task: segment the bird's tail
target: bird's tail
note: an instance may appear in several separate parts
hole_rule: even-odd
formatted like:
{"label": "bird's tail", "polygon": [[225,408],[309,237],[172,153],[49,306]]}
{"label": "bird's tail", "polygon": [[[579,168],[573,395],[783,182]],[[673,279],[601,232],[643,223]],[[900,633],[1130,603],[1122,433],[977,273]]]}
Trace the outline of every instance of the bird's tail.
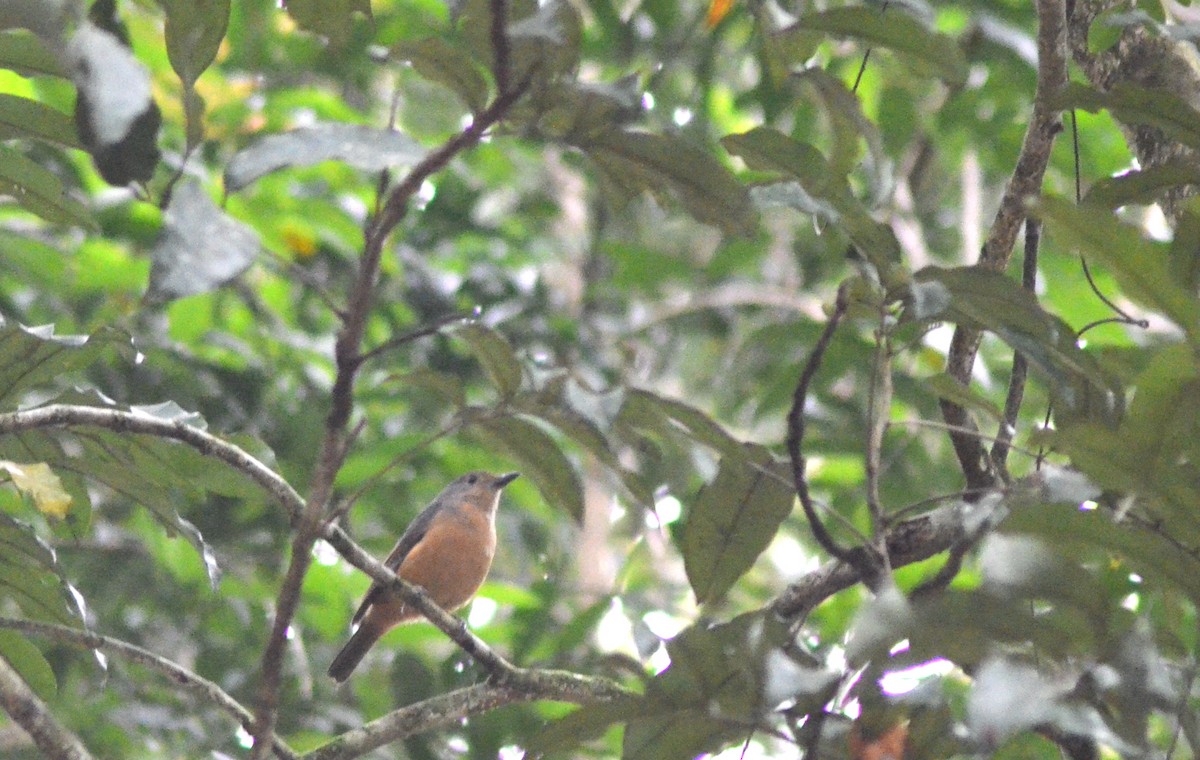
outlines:
{"label": "bird's tail", "polygon": [[340,684],[345,681],[383,633],[364,623],[355,632],[335,657],[329,666],[328,675]]}

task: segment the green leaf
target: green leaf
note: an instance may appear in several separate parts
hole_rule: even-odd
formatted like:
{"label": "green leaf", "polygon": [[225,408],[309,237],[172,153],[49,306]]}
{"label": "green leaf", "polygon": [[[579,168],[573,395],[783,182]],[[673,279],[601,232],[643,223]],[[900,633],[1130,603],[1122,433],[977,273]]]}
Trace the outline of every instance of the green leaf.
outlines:
{"label": "green leaf", "polygon": [[[515,124],[527,124],[539,134],[553,140],[575,145],[587,144],[607,132],[618,129],[640,116],[642,111],[642,90],[636,77],[629,77],[611,84],[573,81],[559,81],[548,85],[522,101],[514,109],[508,121]],[[637,192],[638,188],[630,188],[629,193]]]}
{"label": "green leaf", "polygon": [[795,494],[789,468],[777,460],[763,447],[747,444],[747,456],[734,461],[722,459],[716,478],[702,489],[688,513],[683,535],[682,550],[686,573],[699,605],[720,600],[743,574],[748,571],[774,538],[781,524],[792,511]]}
{"label": "green leaf", "polygon": [[80,148],[74,124],[67,115],[42,103],[31,99],[0,93],[0,139],[4,140],[22,137],[30,137],[48,141],[71,148]]}
{"label": "green leaf", "polygon": [[498,453],[508,455],[520,463],[521,469],[535,484],[548,504],[566,511],[578,522],[582,522],[584,511],[582,483],[574,467],[551,437],[535,425],[518,417],[484,417],[473,423],[479,432],[479,440],[485,446]]}
{"label": "green leaf", "polygon": [[1074,466],[1105,488],[1115,492],[1141,496],[1144,502],[1176,537],[1200,536],[1200,516],[1196,515],[1195,505],[1200,499],[1200,408],[1200,364],[1191,348],[1177,344],[1161,348],[1136,379],[1135,393],[1127,413],[1117,430],[1091,425],[1057,431],[1053,439],[1058,448],[1071,456]]}
{"label": "green leaf", "polygon": [[[0,512],[0,598],[13,601],[27,618],[66,625],[78,625],[80,612],[68,590],[68,586],[50,548],[28,526]],[[7,437],[0,440],[0,446],[8,442]],[[11,448],[5,445],[5,456]]]}
{"label": "green leaf", "polygon": [[1167,246],[1143,238],[1139,231],[1116,220],[1107,210],[1089,206],[1076,206],[1061,199],[1045,198],[1040,202],[1037,213],[1046,223],[1051,232],[1066,244],[1074,246],[1090,261],[1099,262],[1116,278],[1125,294],[1147,307],[1165,315],[1186,331],[1194,343],[1200,343],[1200,301],[1180,286],[1171,269]]}
{"label": "green leaf", "polygon": [[745,725],[754,725],[783,701],[794,700],[799,711],[806,707],[816,708],[830,699],[839,681],[838,673],[805,667],[779,648],[788,638],[784,625],[761,612],[751,612],[720,624],[701,623],[691,626],[666,643],[671,665],[647,684],[642,714],[627,724],[622,757],[641,758],[683,758],[717,750],[726,743],[745,738]]}
{"label": "green leaf", "polygon": [[566,379],[562,382],[555,382],[534,393],[522,394],[515,397],[512,402],[514,407],[553,426],[592,455],[620,478],[622,483],[637,502],[644,505],[650,505],[654,503],[653,489],[635,472],[623,466],[604,431],[591,419],[576,409],[572,404]]}
{"label": "green leaf", "polygon": [[523,379],[523,372],[521,364],[508,340],[497,331],[476,322],[464,325],[455,330],[453,334],[462,338],[493,384],[504,398],[511,397],[521,386]]}
{"label": "green leaf", "polygon": [[48,50],[39,38],[23,30],[5,30],[0,33],[0,68],[10,69],[28,76],[50,76],[63,77],[67,75],[58,58]]}
{"label": "green leaf", "polygon": [[1095,358],[1078,347],[1073,329],[1059,318],[1043,310],[1035,295],[1002,274],[976,267],[951,268],[928,267],[914,274],[911,305],[917,319],[936,318],[990,331],[1024,355],[1032,366],[1048,378],[1056,398],[1055,410],[1059,422],[1091,420],[1115,422],[1122,410],[1123,396],[1120,386],[1100,365]]}
{"label": "green leaf", "polygon": [[97,225],[86,208],[68,195],[60,180],[53,174],[23,155],[9,148],[0,146],[0,193],[10,195],[24,208],[50,222],[96,229]]}
{"label": "green leaf", "polygon": [[1181,203],[1179,208],[1181,212],[1168,253],[1168,267],[1173,281],[1178,288],[1190,293],[1200,292],[1200,199],[1193,197]]}
{"label": "green leaf", "polygon": [[402,40],[391,48],[391,57],[396,60],[409,62],[417,72],[426,78],[445,86],[455,93],[473,113],[479,113],[486,105],[488,94],[488,83],[472,58],[461,49],[438,37],[431,37],[418,40]]}
{"label": "green leaf", "polygon": [[797,19],[796,28],[855,38],[875,47],[888,48],[918,61],[951,86],[961,86],[966,80],[968,72],[966,57],[956,42],[948,36],[933,31],[900,9],[882,11],[866,6],[851,6],[804,14]]}
{"label": "green leaf", "polygon": [[40,650],[22,634],[12,630],[1,630],[0,635],[0,657],[16,670],[37,696],[43,700],[51,700],[57,693],[57,682],[52,669]]}
{"label": "green leaf", "polygon": [[900,256],[899,245],[889,227],[875,221],[854,196],[845,177],[835,173],[820,152],[810,145],[795,140],[779,131],[765,127],[758,127],[748,132],[727,136],[720,142],[731,154],[739,156],[752,168],[765,171],[781,172],[797,179],[810,197],[823,201],[829,221],[844,229],[853,242],[883,276],[893,269]]}
{"label": "green leaf", "polygon": [[1097,54],[1114,47],[1124,30],[1121,24],[1112,23],[1111,18],[1117,11],[1105,11],[1094,18],[1088,29],[1087,42],[1088,51],[1093,54]]}
{"label": "green leaf", "polygon": [[1181,186],[1200,183],[1200,169],[1194,162],[1176,160],[1141,170],[1131,170],[1119,176],[1102,179],[1093,184],[1084,197],[1083,206],[1102,207],[1113,209],[1130,204],[1151,204],[1160,199],[1165,191]]}
{"label": "green leaf", "polygon": [[[887,156],[879,129],[863,112],[861,100],[838,79],[820,68],[810,68],[794,75],[794,81],[811,86],[824,105],[825,114],[830,121],[833,143],[829,161],[831,172],[838,176],[844,176],[861,165],[866,171],[871,184],[871,196],[881,202],[886,200],[887,193],[891,192],[891,159]],[[866,142],[867,152],[865,159],[860,158],[859,140]]]}
{"label": "green leaf", "polygon": [[617,130],[598,135],[579,145],[611,179],[620,182],[627,193],[648,190],[656,192],[671,191],[693,217],[699,221],[714,225],[731,235],[750,236],[756,228],[756,216],[747,191],[712,155],[679,136]]}
{"label": "green leaf", "polygon": [[113,348],[132,354],[132,343],[129,335],[113,329],[104,328],[91,335],[55,335],[53,325],[30,327],[0,321],[0,409],[14,409],[27,391],[38,389],[57,389],[63,381],[71,382],[71,375],[98,362]]}
{"label": "green leaf", "polygon": [[288,12],[302,29],[326,37],[331,47],[339,48],[346,43],[352,28],[352,17],[356,10],[368,18],[372,18],[370,0],[287,0],[285,4]]}
{"label": "green leaf", "polygon": [[224,38],[229,21],[230,9],[230,0],[158,0],[165,13],[165,39],[168,57],[172,67],[179,76],[186,90],[190,91],[199,77],[212,63]]}
{"label": "green leaf", "polygon": [[658,428],[672,427],[684,433],[690,438],[713,449],[731,460],[746,461],[747,451],[743,444],[726,431],[723,427],[702,411],[685,403],[640,389],[628,389],[620,412],[621,418],[635,427]]}
{"label": "green leaf", "polygon": [[947,373],[943,372],[921,380],[921,387],[927,389],[939,398],[947,400],[966,408],[973,408],[985,413],[998,422],[1004,421],[1002,412],[990,399],[968,387],[962,385]]}
{"label": "green leaf", "polygon": [[1132,569],[1154,586],[1171,585],[1185,593],[1193,604],[1200,603],[1200,566],[1190,552],[1165,536],[1114,522],[1101,508],[1082,512],[1075,508],[1047,506],[1039,509],[1021,510],[1009,517],[1004,524],[1007,530],[1026,532],[1042,537],[1066,553],[1078,554],[1081,547],[1094,547],[1117,553],[1128,561]]}
{"label": "green leaf", "polygon": [[612,724],[624,722],[644,714],[645,705],[641,697],[627,697],[605,703],[593,704],[577,710],[547,725],[528,742],[526,749],[535,756],[541,756],[546,753],[566,752],[586,742],[600,737]]}
{"label": "green leaf", "polygon": [[1180,96],[1166,90],[1149,88],[1126,83],[1117,83],[1107,94],[1077,82],[1071,82],[1051,99],[1051,104],[1058,109],[1078,108],[1094,113],[1106,108],[1115,119],[1124,123],[1143,124],[1162,129],[1168,136],[1193,148],[1200,148],[1200,114]]}

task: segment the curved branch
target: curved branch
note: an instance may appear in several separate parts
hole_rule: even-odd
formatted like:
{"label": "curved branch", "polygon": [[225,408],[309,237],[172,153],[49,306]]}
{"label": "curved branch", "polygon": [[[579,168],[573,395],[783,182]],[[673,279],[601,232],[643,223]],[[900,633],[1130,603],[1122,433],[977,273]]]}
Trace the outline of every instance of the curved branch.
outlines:
{"label": "curved branch", "polygon": [[517,670],[503,681],[478,684],[424,700],[416,704],[396,710],[358,728],[348,731],[329,743],[305,755],[303,760],[348,760],[402,738],[436,728],[455,724],[462,718],[484,713],[503,706],[543,699],[581,704],[609,701],[629,693],[605,679],[589,678],[566,672]]}
{"label": "curved branch", "polygon": [[[1007,269],[1019,228],[1027,215],[1027,201],[1039,194],[1055,137],[1061,130],[1060,114],[1051,104],[1051,98],[1067,83],[1066,13],[1064,0],[1038,0],[1036,7],[1038,19],[1038,72],[1032,114],[1013,173],[1007,185],[978,262],[979,267],[1000,272]],[[943,399],[940,403],[944,420],[954,428],[965,428],[966,432],[950,432],[950,438],[967,482],[967,491],[974,491],[994,486],[998,479],[995,467],[975,432],[975,424],[963,406]],[[969,382],[981,338],[979,330],[958,326],[954,333],[947,359],[947,373],[965,387]]]}
{"label": "curved branch", "polygon": [[[886,542],[890,566],[893,570],[931,557],[948,549],[962,539],[964,532],[959,506],[955,503],[897,524],[887,533]],[[859,567],[869,566],[865,547],[856,547],[849,552],[857,556],[854,564],[838,561],[829,562],[794,582],[768,606],[771,611],[786,619],[802,619],[821,602],[839,592],[869,579]]]}
{"label": "curved branch", "polygon": [[168,421],[133,411],[86,406],[54,404],[16,412],[0,413],[0,435],[49,427],[90,426],[103,428],[119,433],[131,433],[149,435],[178,441],[192,447],[200,453],[220,460],[250,478],[287,512],[294,522],[303,508],[303,500],[287,481],[262,462],[241,448],[201,429],[179,421]]}
{"label": "curved branch", "polygon": [[873,556],[860,550],[843,548],[837,542],[821,520],[809,490],[806,472],[806,461],[802,449],[805,432],[804,408],[807,400],[809,387],[819,368],[837,327],[848,308],[847,286],[844,282],[838,290],[833,311],[805,363],[793,394],[792,405],[786,418],[787,428],[786,446],[791,464],[794,486],[814,537],[824,550],[841,562],[849,564],[859,569],[861,577],[869,580],[874,573],[868,571],[877,566]]}
{"label": "curved branch", "polygon": [[[215,705],[233,717],[247,732],[253,727],[253,715],[243,706],[216,684],[155,653],[124,641],[85,630],[72,628],[62,625],[7,618],[0,618],[0,629],[16,630],[26,634],[44,637],[60,643],[94,650],[100,649],[146,666],[163,674],[186,690]],[[278,735],[273,735],[272,740],[275,753],[279,757],[291,759],[299,757]]]}
{"label": "curved branch", "polygon": [[0,657],[0,706],[29,736],[45,757],[51,760],[90,760],[91,756],[77,737],[59,724],[45,704],[36,695],[6,660]]}

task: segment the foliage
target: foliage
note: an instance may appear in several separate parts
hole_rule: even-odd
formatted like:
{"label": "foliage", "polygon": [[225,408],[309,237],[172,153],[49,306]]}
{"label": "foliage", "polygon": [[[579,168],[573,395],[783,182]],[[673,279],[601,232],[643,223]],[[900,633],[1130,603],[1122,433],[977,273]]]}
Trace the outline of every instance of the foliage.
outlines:
{"label": "foliage", "polygon": [[[62,21],[0,17],[0,188],[0,656],[96,757],[245,755],[256,710],[298,756],[331,757],[361,724],[417,703],[427,715],[393,734],[409,757],[550,755],[679,758],[752,747],[745,756],[867,757],[873,742],[906,744],[911,757],[1056,757],[1082,741],[1128,755],[1200,748],[1194,678],[1200,567],[1200,204],[1184,202],[1169,236],[1155,236],[1153,199],[1197,180],[1190,161],[1133,169],[1116,120],[1194,147],[1199,120],[1189,100],[1165,89],[1097,88],[1075,81],[1037,106],[1074,109],[1086,198],[1075,202],[1073,146],[1059,137],[1038,199],[1016,201],[1043,230],[1034,283],[973,265],[1021,150],[1037,87],[1036,12],[1027,2],[740,4],[723,15],[698,3],[373,0],[271,3],[163,0],[117,6],[162,115],[161,161],[148,181],[117,190],[103,182],[70,123],[76,88],[61,50],[85,9]],[[500,670],[425,623],[392,631],[340,691],[323,674],[370,579],[353,567],[330,519],[379,557],[446,481],[471,468],[525,473],[504,495],[495,567],[467,617],[471,630],[522,671]],[[996,482],[968,491],[942,419],[943,405],[966,408],[996,463]],[[1163,18],[1107,15],[1082,34],[1100,51],[1129,30],[1169,37]],[[953,327],[985,334],[969,385],[944,368]],[[111,640],[154,652],[226,694],[229,703],[137,656]],[[800,485],[845,563],[835,565],[794,497]],[[270,640],[284,647],[275,710],[270,693]],[[823,356],[812,358],[831,311],[845,306]],[[287,499],[287,483],[319,509],[313,521]],[[1033,370],[1023,398],[1009,389],[1022,361]],[[1092,284],[1132,317],[1115,323]],[[291,573],[302,581],[293,618],[286,597]],[[8,757],[37,757],[43,751],[17,741]],[[806,398],[795,393],[804,369],[814,373]],[[804,430],[786,423],[796,403]]]}

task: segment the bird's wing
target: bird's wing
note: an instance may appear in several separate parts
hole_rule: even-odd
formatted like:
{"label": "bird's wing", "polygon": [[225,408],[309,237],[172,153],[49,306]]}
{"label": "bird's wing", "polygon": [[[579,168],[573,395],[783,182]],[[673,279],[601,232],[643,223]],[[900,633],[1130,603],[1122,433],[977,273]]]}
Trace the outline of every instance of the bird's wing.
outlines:
{"label": "bird's wing", "polygon": [[[424,538],[438,511],[439,505],[436,501],[419,514],[417,518],[410,524],[384,562],[389,569],[397,571],[411,550]],[[356,625],[379,598],[383,591],[383,586],[376,581],[372,583],[359,607],[352,618],[351,625]]]}

